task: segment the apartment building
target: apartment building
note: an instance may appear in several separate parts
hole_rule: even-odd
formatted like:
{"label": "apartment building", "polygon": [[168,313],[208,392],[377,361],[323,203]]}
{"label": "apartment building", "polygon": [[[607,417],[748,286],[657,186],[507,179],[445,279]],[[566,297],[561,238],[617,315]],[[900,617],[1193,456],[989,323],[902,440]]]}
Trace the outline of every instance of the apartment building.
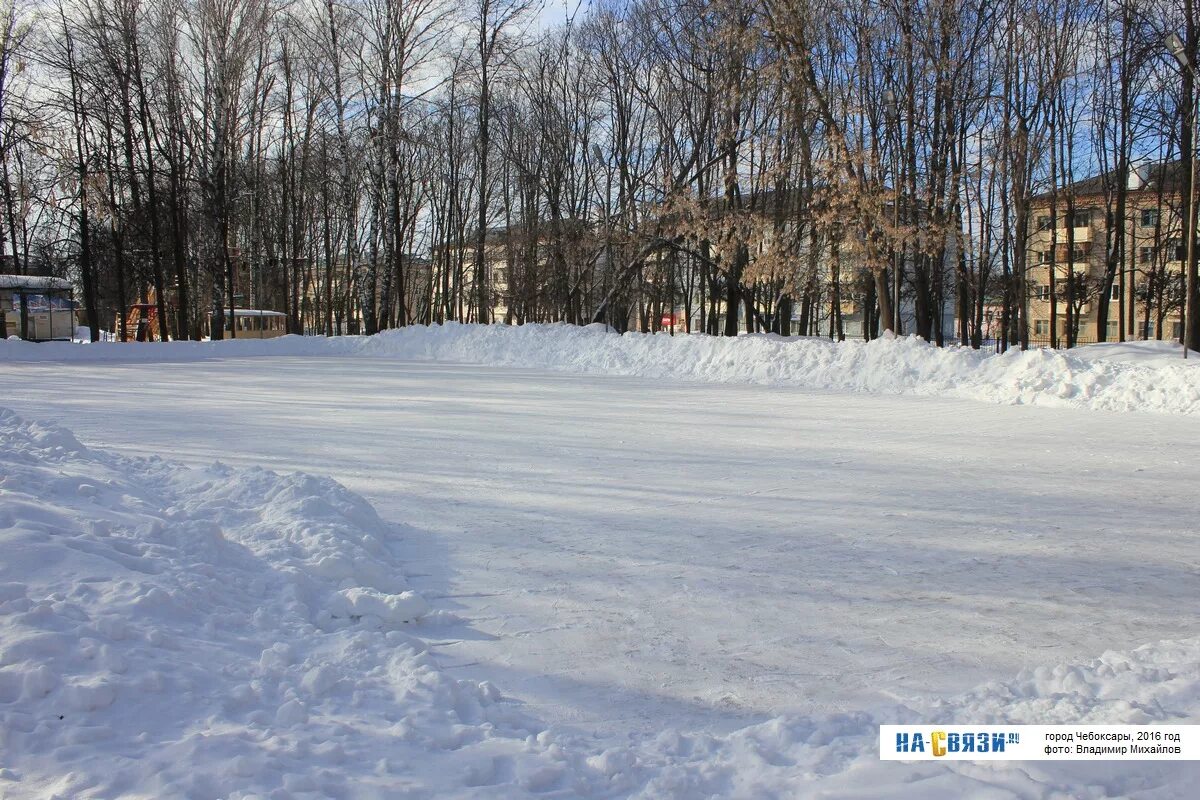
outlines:
{"label": "apartment building", "polygon": [[[1087,178],[1059,191],[1055,198],[1046,193],[1034,199],[1028,244],[1029,334],[1031,343],[1053,346],[1098,341],[1099,297],[1104,288],[1107,256],[1117,221],[1108,212],[1118,180],[1125,180],[1128,191],[1124,218],[1125,246],[1116,277],[1110,288],[1105,340],[1176,339],[1181,335],[1185,252],[1181,207],[1189,181],[1188,163],[1178,161],[1136,165],[1122,178],[1112,173]],[[1057,325],[1051,326],[1052,316],[1057,317]]]}

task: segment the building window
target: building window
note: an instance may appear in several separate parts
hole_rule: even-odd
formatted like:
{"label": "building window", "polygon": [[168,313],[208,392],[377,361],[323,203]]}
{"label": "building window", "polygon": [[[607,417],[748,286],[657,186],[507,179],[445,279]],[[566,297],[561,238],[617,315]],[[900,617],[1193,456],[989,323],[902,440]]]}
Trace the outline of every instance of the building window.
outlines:
{"label": "building window", "polygon": [[1143,264],[1149,264],[1153,263],[1155,249],[1152,247],[1146,247],[1144,246],[1139,248],[1139,261]]}
{"label": "building window", "polygon": [[1080,246],[1075,246],[1071,252],[1071,263],[1086,261],[1086,252],[1084,247]]}
{"label": "building window", "polygon": [[1049,264],[1051,260],[1051,252],[1047,250],[1045,251],[1037,251],[1034,255],[1036,264]]}
{"label": "building window", "polygon": [[1174,261],[1183,261],[1185,258],[1185,247],[1180,239],[1171,239],[1168,243],[1168,252],[1172,253]]}
{"label": "building window", "polygon": [[1091,222],[1091,215],[1090,210],[1077,210],[1068,216],[1069,227],[1089,227]]}
{"label": "building window", "polygon": [[1039,215],[1037,218],[1037,230],[1049,230],[1053,225],[1053,217],[1049,215]]}
{"label": "building window", "polygon": [[1040,336],[1045,336],[1049,334],[1049,320],[1035,320],[1035,335]]}
{"label": "building window", "polygon": [[1182,340],[1182,322],[1174,322],[1172,325],[1172,338],[1178,340]]}
{"label": "building window", "polygon": [[1115,341],[1119,333],[1117,321],[1106,321],[1106,339],[1110,341]]}
{"label": "building window", "polygon": [[1050,289],[1049,285],[1042,284],[1038,284],[1033,287],[1035,299],[1039,301],[1049,301],[1050,297]]}
{"label": "building window", "polygon": [[1141,338],[1144,340],[1149,340],[1154,338],[1155,332],[1155,327],[1153,321],[1142,321],[1141,328]]}
{"label": "building window", "polygon": [[1157,225],[1159,218],[1159,211],[1156,209],[1142,209],[1140,213],[1140,225],[1143,227],[1154,227]]}
{"label": "building window", "polygon": [[1121,296],[1121,285],[1114,282],[1110,288],[1110,300],[1119,300]]}

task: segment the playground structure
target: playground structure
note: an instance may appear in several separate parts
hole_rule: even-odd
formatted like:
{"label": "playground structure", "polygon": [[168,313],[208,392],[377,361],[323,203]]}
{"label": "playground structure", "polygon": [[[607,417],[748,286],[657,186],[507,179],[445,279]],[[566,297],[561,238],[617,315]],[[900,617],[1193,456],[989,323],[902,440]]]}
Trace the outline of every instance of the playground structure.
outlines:
{"label": "playground structure", "polygon": [[126,334],[129,341],[144,342],[163,341],[162,328],[159,318],[157,305],[153,303],[138,303],[130,305],[126,321]]}
{"label": "playground structure", "polygon": [[[151,288],[142,301],[127,306],[124,331],[127,342],[143,342],[166,341],[168,337],[168,330],[160,316],[156,295]],[[165,313],[170,317],[174,313],[176,306],[168,291],[165,305]],[[114,318],[113,332],[121,331],[121,319],[119,311]]]}

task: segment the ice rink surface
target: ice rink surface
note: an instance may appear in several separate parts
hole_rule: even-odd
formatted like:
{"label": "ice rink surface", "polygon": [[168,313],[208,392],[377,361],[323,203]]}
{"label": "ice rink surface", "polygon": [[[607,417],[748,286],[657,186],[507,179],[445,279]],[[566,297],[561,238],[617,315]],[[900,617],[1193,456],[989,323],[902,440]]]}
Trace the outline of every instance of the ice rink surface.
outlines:
{"label": "ice rink surface", "polygon": [[66,424],[84,442],[129,454],[329,475],[369,499],[383,518],[417,528],[400,546],[411,584],[435,607],[461,617],[429,633],[438,662],[450,675],[494,682],[540,719],[609,740],[670,727],[725,732],[782,714],[827,715],[899,700],[944,697],[1031,667],[1092,658],[1105,651],[1194,635],[1200,604],[1200,557],[1194,476],[1200,472],[1200,418],[987,404],[965,400],[858,394],[344,357],[259,356],[174,363],[5,363],[0,403],[27,418]]}

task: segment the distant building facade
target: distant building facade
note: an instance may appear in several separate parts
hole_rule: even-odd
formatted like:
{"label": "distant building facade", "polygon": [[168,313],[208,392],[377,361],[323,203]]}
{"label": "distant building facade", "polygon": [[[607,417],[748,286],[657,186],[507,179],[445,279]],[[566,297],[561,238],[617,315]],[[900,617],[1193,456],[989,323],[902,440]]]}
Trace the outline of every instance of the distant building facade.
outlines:
{"label": "distant building facade", "polygon": [[490,322],[518,324],[542,317],[547,297],[570,297],[579,293],[577,276],[589,265],[594,266],[602,260],[600,240],[590,225],[580,220],[565,219],[556,221],[543,220],[534,228],[516,225],[490,228],[486,231],[483,256],[486,315],[478,312],[480,288],[476,272],[476,242],[470,234],[463,241],[434,247],[430,259],[422,265],[415,316],[421,321],[439,322],[445,319],[477,320],[484,316]]}
{"label": "distant building facade", "polygon": [[[1185,244],[1181,207],[1189,179],[1188,164],[1179,161],[1137,165],[1123,178],[1112,173],[1082,180],[1051,196],[1043,193],[1032,204],[1029,225],[1027,286],[1029,291],[1028,335],[1032,344],[1051,346],[1095,342],[1100,338],[1099,323],[1102,292],[1108,295],[1108,311],[1103,339],[1107,341],[1125,340],[1178,339],[1182,332]],[[1116,180],[1126,180],[1127,196],[1123,221],[1109,220]],[[1116,254],[1113,281],[1105,280],[1118,223],[1124,227],[1124,252]]]}

